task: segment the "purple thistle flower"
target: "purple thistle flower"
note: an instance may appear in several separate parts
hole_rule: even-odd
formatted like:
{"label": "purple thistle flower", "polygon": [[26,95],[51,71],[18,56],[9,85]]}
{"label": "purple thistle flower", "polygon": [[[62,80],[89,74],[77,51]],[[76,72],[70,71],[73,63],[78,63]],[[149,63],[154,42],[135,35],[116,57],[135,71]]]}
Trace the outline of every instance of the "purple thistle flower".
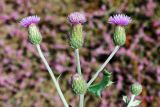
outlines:
{"label": "purple thistle flower", "polygon": [[21,26],[26,27],[27,27],[32,24],[36,24],[40,21],[40,17],[36,16],[30,16],[23,18],[20,22]]}
{"label": "purple thistle flower", "polygon": [[74,12],[70,14],[69,13],[68,19],[71,24],[82,24],[86,22],[86,18],[84,14],[79,12]]}
{"label": "purple thistle flower", "polygon": [[129,24],[129,22],[130,24],[132,19],[128,16],[123,14],[117,14],[113,16],[110,16],[108,22],[109,23],[114,24],[122,26],[125,26]]}

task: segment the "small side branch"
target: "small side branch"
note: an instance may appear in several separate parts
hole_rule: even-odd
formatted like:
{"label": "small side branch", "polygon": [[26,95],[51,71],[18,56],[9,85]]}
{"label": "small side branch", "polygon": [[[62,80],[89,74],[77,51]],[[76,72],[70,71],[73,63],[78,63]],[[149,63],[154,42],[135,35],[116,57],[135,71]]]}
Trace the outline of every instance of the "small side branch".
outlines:
{"label": "small side branch", "polygon": [[120,47],[121,46],[116,46],[112,53],[110,55],[102,65],[93,76],[89,82],[87,83],[87,87],[89,87],[95,80],[98,76],[101,71],[102,71],[112,58],[118,50]]}

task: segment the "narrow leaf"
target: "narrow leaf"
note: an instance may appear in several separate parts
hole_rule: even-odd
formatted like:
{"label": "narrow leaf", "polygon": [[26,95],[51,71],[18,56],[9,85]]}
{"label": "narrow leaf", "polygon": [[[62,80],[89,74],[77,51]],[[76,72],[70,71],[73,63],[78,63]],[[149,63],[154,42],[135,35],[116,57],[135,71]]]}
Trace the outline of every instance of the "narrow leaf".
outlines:
{"label": "narrow leaf", "polygon": [[62,72],[61,74],[59,74],[58,78],[57,76],[57,81],[59,81],[62,75]]}

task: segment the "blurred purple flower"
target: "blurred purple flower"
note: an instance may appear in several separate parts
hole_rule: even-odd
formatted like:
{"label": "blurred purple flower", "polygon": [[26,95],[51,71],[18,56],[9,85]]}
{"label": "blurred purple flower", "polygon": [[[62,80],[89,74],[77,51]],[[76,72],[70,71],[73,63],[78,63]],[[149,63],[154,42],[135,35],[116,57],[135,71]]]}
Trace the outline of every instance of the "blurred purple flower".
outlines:
{"label": "blurred purple flower", "polygon": [[2,14],[1,16],[0,14],[0,20],[5,21],[10,19],[11,18],[7,15]]}
{"label": "blurred purple flower", "polygon": [[65,69],[62,65],[58,64],[55,64],[54,66],[57,72],[62,73],[66,70]]}
{"label": "blurred purple flower", "polygon": [[40,21],[40,17],[36,16],[30,16],[23,18],[20,22],[21,26],[26,27],[27,27],[32,24],[36,24]]}
{"label": "blurred purple flower", "polygon": [[159,27],[160,25],[160,20],[154,20],[152,24],[154,28],[155,27]]}
{"label": "blurred purple flower", "polygon": [[11,15],[12,18],[16,20],[16,18],[17,20],[19,16],[18,12],[12,12]]}
{"label": "blurred purple flower", "polygon": [[5,9],[5,5],[4,1],[0,1],[0,12],[2,13]]}
{"label": "blurred purple flower", "polygon": [[157,74],[157,79],[160,84],[160,66],[158,67],[157,68],[157,72],[156,70]]}
{"label": "blurred purple flower", "polygon": [[13,57],[13,55],[16,51],[10,46],[6,46],[4,49],[4,51],[6,54],[7,55],[12,55]]}
{"label": "blurred purple flower", "polygon": [[155,13],[154,12],[154,11],[157,6],[157,4],[152,0],[148,0],[148,2],[146,6],[147,12],[145,12],[146,16],[152,17]]}
{"label": "blurred purple flower", "polygon": [[123,86],[123,82],[124,78],[120,75],[118,75],[118,79],[117,84],[116,86],[118,90],[121,90]]}
{"label": "blurred purple flower", "polygon": [[108,22],[109,23],[114,24],[122,26],[125,26],[129,24],[130,22],[131,24],[131,18],[126,15],[122,14],[117,14],[113,16],[110,16]]}
{"label": "blurred purple flower", "polygon": [[4,46],[5,42],[2,40],[0,40],[0,46]]}
{"label": "blurred purple flower", "polygon": [[68,48],[68,46],[66,45],[60,44],[56,44],[52,47],[55,49],[59,49],[63,50],[64,48],[64,50]]}
{"label": "blurred purple flower", "polygon": [[160,29],[157,29],[156,32],[157,35],[160,36]]}
{"label": "blurred purple flower", "polygon": [[79,12],[74,12],[70,14],[69,13],[68,19],[70,23],[74,25],[75,24],[80,24],[81,23],[82,24],[86,22],[86,18],[84,14]]}

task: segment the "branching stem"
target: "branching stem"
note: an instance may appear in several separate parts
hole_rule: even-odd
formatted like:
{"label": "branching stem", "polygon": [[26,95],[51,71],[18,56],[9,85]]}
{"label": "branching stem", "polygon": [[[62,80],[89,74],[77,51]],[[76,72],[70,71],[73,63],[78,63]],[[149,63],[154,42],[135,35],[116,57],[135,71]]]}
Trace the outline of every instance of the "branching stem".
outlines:
{"label": "branching stem", "polygon": [[87,83],[87,87],[89,87],[95,80],[98,76],[101,71],[102,71],[112,58],[118,50],[120,47],[121,46],[116,46],[112,53],[110,55],[106,60],[97,71],[93,76],[89,82]]}

